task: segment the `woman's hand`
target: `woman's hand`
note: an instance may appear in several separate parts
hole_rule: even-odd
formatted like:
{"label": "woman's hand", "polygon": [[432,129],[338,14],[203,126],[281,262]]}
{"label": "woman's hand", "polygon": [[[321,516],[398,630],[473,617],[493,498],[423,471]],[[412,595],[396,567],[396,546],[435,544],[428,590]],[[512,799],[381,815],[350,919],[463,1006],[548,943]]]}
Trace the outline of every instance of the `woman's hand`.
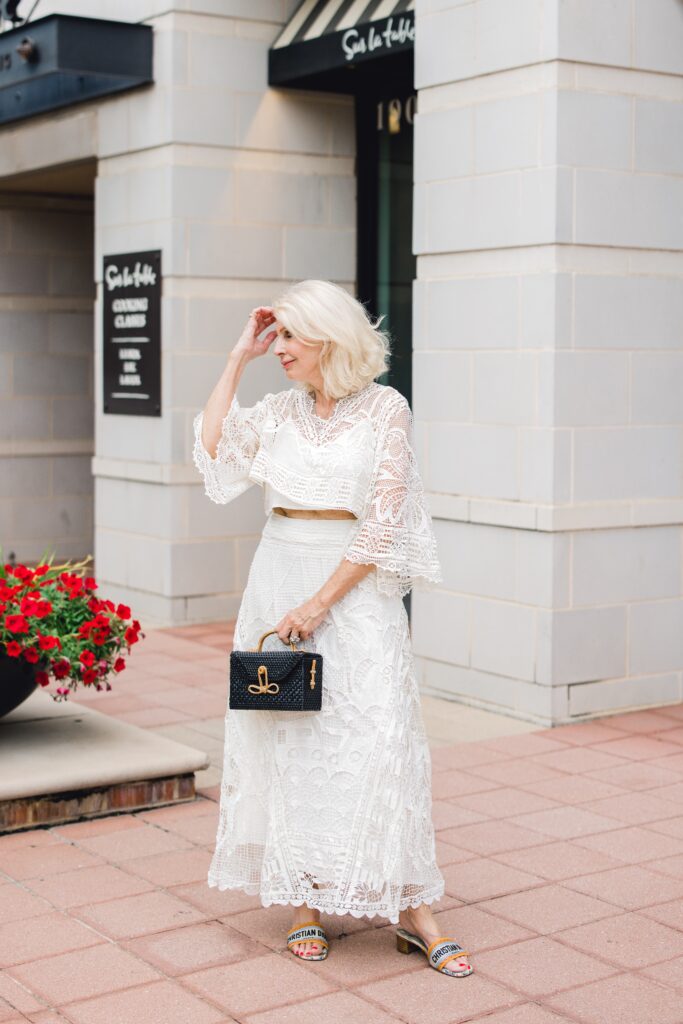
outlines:
{"label": "woman's hand", "polygon": [[343,557],[339,565],[318,592],[310,599],[286,614],[275,627],[280,638],[284,643],[289,643],[289,635],[292,631],[303,640],[309,637],[322,621],[333,604],[340,599],[354,586],[377,567],[373,564],[353,564]]}
{"label": "woman's hand", "polygon": [[307,639],[324,619],[329,609],[318,600],[315,596],[284,615],[276,627],[279,638],[285,643],[289,643],[289,638],[291,631],[302,640]]}
{"label": "woman's hand", "polygon": [[277,322],[271,307],[257,307],[252,310],[244,329],[232,352],[244,356],[247,361],[265,354],[270,346],[277,336],[277,330],[271,330],[263,339],[259,340],[259,336],[269,327]]}

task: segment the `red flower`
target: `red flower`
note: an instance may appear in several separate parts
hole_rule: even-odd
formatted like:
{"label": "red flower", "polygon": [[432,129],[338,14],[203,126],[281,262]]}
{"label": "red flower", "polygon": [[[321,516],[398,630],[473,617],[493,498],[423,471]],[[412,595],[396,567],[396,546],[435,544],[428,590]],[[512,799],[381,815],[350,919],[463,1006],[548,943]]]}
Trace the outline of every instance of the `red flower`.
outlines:
{"label": "red flower", "polygon": [[56,679],[61,679],[70,674],[70,662],[66,659],[62,659],[59,661],[54,663],[52,667],[53,675],[54,673]]}
{"label": "red flower", "polygon": [[84,581],[86,588],[90,590],[94,590],[98,588],[98,585],[94,577],[86,577]]}
{"label": "red flower", "polygon": [[95,660],[95,656],[93,652],[86,650],[81,653],[79,659],[82,665],[89,667],[93,664]]}
{"label": "red flower", "polygon": [[38,645],[41,650],[51,650],[57,648],[61,649],[61,642],[57,636],[46,636],[38,634]]}
{"label": "red flower", "polygon": [[131,617],[131,608],[123,604],[118,604],[116,611],[117,616],[125,620]]}
{"label": "red flower", "polygon": [[39,652],[34,648],[30,647],[24,649],[23,653],[26,661],[33,664],[37,663],[40,659]]}
{"label": "red flower", "polygon": [[125,639],[128,645],[131,645],[138,642],[138,632],[132,627],[128,627],[125,631]]}
{"label": "red flower", "polygon": [[88,638],[93,627],[93,619],[82,623],[79,627],[78,634],[80,639]]}
{"label": "red flower", "polygon": [[94,631],[92,635],[92,639],[95,644],[100,645],[105,643],[109,635],[110,631],[108,627],[102,629]]}
{"label": "red flower", "polygon": [[62,585],[63,585],[61,589],[69,589],[69,599],[72,600],[81,595],[83,591],[83,580],[74,574],[65,573],[60,574],[59,578]]}
{"label": "red flower", "polygon": [[93,682],[97,677],[97,672],[91,669],[87,669],[82,676],[84,684],[88,684]]}
{"label": "red flower", "polygon": [[27,583],[31,583],[34,577],[34,572],[23,565],[19,565],[14,567],[14,574],[16,578],[23,580]]}
{"label": "red flower", "polygon": [[7,655],[11,657],[18,657],[20,654],[22,649],[20,644],[16,641],[10,641],[6,643],[5,648]]}
{"label": "red flower", "polygon": [[43,564],[36,567],[35,572],[35,576],[42,576],[49,571],[49,567],[47,564]]}
{"label": "red flower", "polygon": [[26,618],[22,615],[18,615],[7,615],[5,623],[8,631],[14,633],[29,633],[29,626]]}
{"label": "red flower", "polygon": [[126,666],[125,658],[118,657],[114,663],[113,667],[116,672],[120,672],[124,670]]}
{"label": "red flower", "polygon": [[49,685],[49,676],[47,672],[41,670],[36,673],[36,679],[39,684],[43,687]]}

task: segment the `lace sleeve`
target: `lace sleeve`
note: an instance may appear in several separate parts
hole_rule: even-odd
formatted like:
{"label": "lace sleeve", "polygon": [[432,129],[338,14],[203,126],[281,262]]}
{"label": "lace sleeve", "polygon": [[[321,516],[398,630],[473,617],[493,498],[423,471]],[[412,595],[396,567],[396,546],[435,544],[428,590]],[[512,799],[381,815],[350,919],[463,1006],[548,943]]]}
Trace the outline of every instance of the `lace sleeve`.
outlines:
{"label": "lace sleeve", "polygon": [[270,401],[273,396],[269,393],[250,407],[241,407],[236,394],[223,421],[215,458],[211,457],[202,442],[203,410],[196,415],[193,422],[194,434],[193,461],[204,479],[205,493],[215,503],[226,504],[248,489],[253,482],[248,475],[260,443],[262,428],[270,410]]}
{"label": "lace sleeve", "polygon": [[365,564],[374,563],[377,567],[376,577],[378,590],[383,594],[403,596],[409,592],[418,576],[435,583],[443,580],[430,513],[428,509],[412,443],[413,418],[411,409],[404,397],[397,392],[394,397],[380,413],[372,479],[364,509],[344,556],[348,561]]}

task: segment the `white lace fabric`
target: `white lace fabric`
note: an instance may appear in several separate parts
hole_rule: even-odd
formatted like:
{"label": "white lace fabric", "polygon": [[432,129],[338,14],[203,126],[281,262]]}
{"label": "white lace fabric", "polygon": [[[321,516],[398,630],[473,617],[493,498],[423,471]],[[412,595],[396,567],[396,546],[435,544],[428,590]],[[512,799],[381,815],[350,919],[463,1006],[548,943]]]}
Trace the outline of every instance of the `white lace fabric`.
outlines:
{"label": "white lace fabric", "polygon": [[[223,421],[215,459],[202,446],[202,412],[195,415],[193,456],[210,500],[224,505],[255,483],[263,485],[265,512],[284,501],[298,507],[351,509],[359,519],[299,519],[269,515],[253,558],[235,625],[233,650],[248,650],[290,610],[312,597],[331,576],[342,558],[376,567],[332,605],[320,624],[299,647],[320,653],[323,666],[321,711],[226,710],[223,772],[216,844],[208,874],[209,886],[258,894],[262,904],[304,904],[330,914],[389,918],[395,924],[401,910],[440,899],[446,886],[436,861],[431,808],[431,761],[423,722],[406,610],[402,598],[417,578],[437,582],[441,577],[432,527],[412,447],[412,419],[408,403],[395,389],[374,383],[338,401],[328,420],[316,415],[313,396],[297,388],[266,396],[248,409],[234,399]],[[281,646],[272,635],[265,645]]]}
{"label": "white lace fabric", "polygon": [[[446,885],[437,864],[431,812],[431,766],[411,648],[407,615],[402,599],[380,594],[368,575],[332,605],[321,625],[299,647],[322,655],[323,689],[320,712],[227,710],[219,819],[215,849],[207,876],[210,888],[237,889],[259,896],[262,905],[306,904],[329,914],[387,918],[397,924],[399,911],[441,898]],[[235,627],[234,650],[247,650],[290,609],[304,601],[323,584],[336,565],[355,525],[352,520],[293,519],[275,515],[268,518],[253,559]],[[264,641],[264,649],[283,649],[273,635]]]}
{"label": "white lace fabric", "polygon": [[434,533],[413,446],[413,414],[406,400],[395,388],[372,382],[359,391],[338,400],[329,419],[316,416],[314,398],[304,389],[294,388],[266,395],[251,407],[242,407],[235,395],[223,422],[214,460],[202,444],[203,411],[195,415],[193,459],[204,480],[206,495],[216,503],[228,503],[254,483],[264,485],[264,507],[267,514],[284,494],[297,507],[350,509],[358,517],[343,555],[350,562],[375,565],[372,576],[380,594],[405,596],[420,577],[426,584],[440,582],[442,577]]}

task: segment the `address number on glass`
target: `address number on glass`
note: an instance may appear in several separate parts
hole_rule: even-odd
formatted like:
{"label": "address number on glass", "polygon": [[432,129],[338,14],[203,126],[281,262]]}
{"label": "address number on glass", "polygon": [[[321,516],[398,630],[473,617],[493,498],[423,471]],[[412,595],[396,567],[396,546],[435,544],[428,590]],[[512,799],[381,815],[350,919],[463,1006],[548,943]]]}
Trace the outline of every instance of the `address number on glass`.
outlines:
{"label": "address number on glass", "polygon": [[378,131],[388,130],[392,134],[400,132],[404,123],[413,126],[416,100],[416,93],[404,99],[394,98],[380,101],[377,105],[377,120],[376,127]]}

